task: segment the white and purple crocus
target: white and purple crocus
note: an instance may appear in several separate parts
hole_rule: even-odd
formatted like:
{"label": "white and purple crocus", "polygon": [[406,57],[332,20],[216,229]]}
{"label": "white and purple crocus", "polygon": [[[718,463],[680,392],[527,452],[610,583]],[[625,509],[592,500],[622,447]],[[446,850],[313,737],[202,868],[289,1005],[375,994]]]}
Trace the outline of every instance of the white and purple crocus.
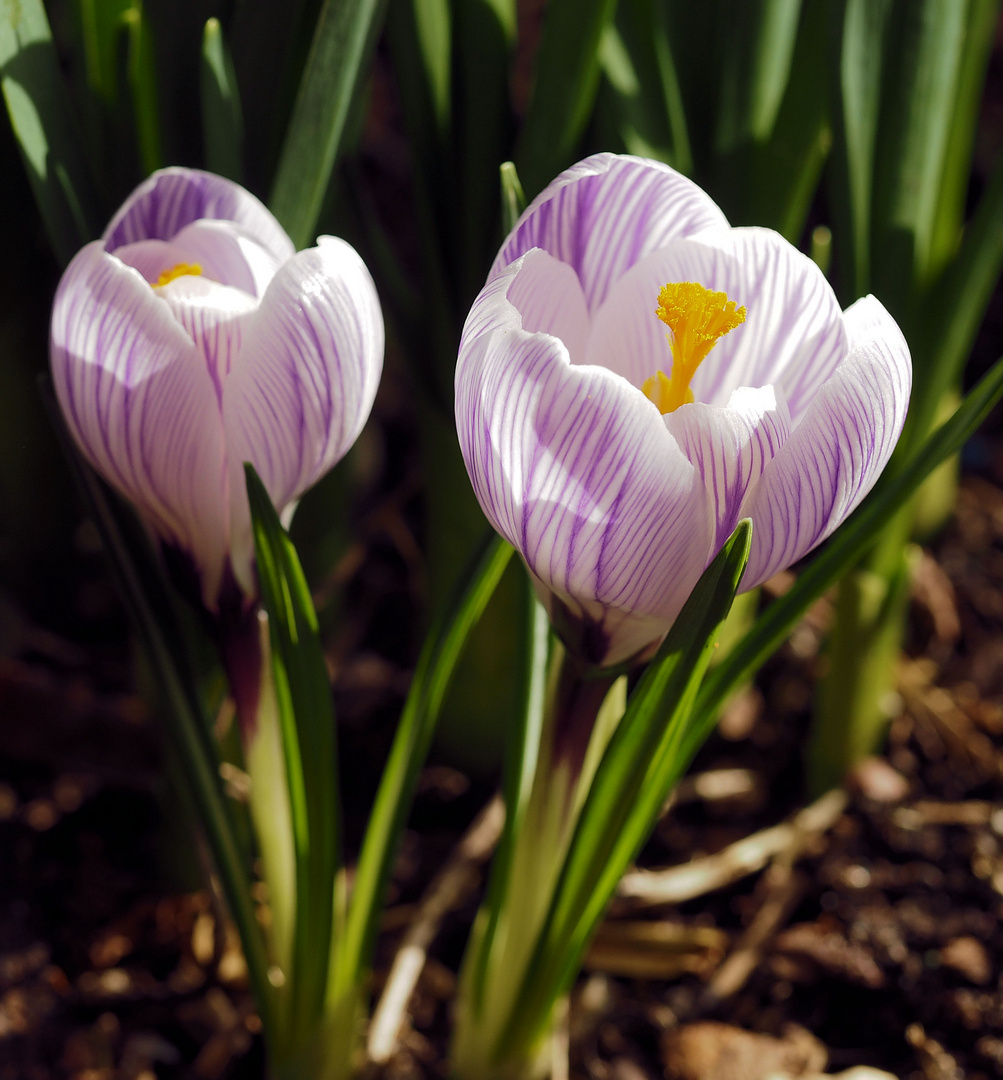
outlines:
{"label": "white and purple crocus", "polygon": [[253,463],[279,511],[289,506],[349,449],[368,418],[382,370],[385,331],[374,283],[358,254],[343,240],[321,236],[316,247],[298,252],[271,213],[243,187],[210,173],[171,167],[154,174],[133,193],[111,221],[102,239],[85,246],[66,269],[56,294],[51,325],[50,356],[56,392],[70,430],[93,467],[134,504],[168,551],[179,554],[195,570],[201,601],[212,615],[248,605],[255,597],[252,538],[242,462]]}
{"label": "white and purple crocus", "polygon": [[911,384],[909,349],[896,323],[876,299],[867,296],[843,312],[819,268],[773,231],[731,227],[715,203],[697,186],[662,163],[601,153],[577,164],[553,181],[527,209],[505,242],[465,324],[456,373],[456,419],[461,449],[480,505],[497,530],[521,552],[550,615],[567,643],[589,662],[609,666],[641,653],[667,632],[700,574],[742,517],[753,519],[752,553],[741,587],[749,590],[800,558],[835,530],[869,490],[887,462],[904,423]]}

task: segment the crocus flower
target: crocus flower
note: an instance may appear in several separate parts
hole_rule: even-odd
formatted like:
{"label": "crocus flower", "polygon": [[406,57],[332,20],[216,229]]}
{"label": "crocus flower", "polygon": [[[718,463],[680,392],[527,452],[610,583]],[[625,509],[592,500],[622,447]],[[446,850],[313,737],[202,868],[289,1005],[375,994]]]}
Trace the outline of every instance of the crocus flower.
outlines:
{"label": "crocus flower", "polygon": [[819,268],[772,230],[732,227],[704,191],[662,163],[601,153],[566,170],[528,207],[505,242],[464,326],[456,374],[456,418],[461,449],[479,502],[496,529],[518,548],[560,633],[593,664],[618,664],[650,646],[666,633],[703,569],[742,517],[753,519],[752,554],[741,587],[748,590],[796,561],[831,533],[866,494],[887,462],[904,422],[911,382],[910,352],[898,327],[877,299],[866,297],[843,312]]}
{"label": "crocus flower", "polygon": [[249,192],[222,177],[182,167],[156,172],[133,193],[111,221],[102,239],[83,247],[68,267],[57,290],[51,324],[51,365],[56,390],[67,424],[92,466],[133,503],[166,547],[187,557],[198,573],[201,599],[210,612],[218,613],[222,596],[243,603],[254,596],[253,549],[242,462],[253,462],[278,509],[286,509],[351,447],[370,412],[382,368],[384,333],[379,303],[371,277],[356,252],[340,238],[320,237],[318,246],[298,253],[272,214]]}

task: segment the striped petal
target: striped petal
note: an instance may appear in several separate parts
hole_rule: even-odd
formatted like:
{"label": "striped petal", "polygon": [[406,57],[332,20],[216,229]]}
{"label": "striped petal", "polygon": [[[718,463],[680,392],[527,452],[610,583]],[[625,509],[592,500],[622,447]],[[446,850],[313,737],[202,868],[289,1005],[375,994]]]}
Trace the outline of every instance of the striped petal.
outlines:
{"label": "striped petal", "polygon": [[785,402],[778,399],[773,386],[755,389],[743,388],[734,391],[726,407],[713,406],[700,403],[686,404],[664,417],[665,424],[703,480],[708,498],[708,513],[716,524],[713,550],[717,550],[731,534],[741,518],[743,501],[749,489],[758,482],[765,468],[785,443],[790,433],[790,421]]}
{"label": "striped petal", "polygon": [[866,495],[888,461],[903,426],[911,387],[911,363],[908,347],[896,323],[874,297],[864,297],[843,314],[852,346],[848,355],[810,403],[799,425],[765,469],[759,483],[750,490],[740,513],[753,519],[752,553],[741,587],[748,590],[799,559],[834,531]]}
{"label": "striped petal", "polygon": [[50,357],[55,388],[70,429],[92,465],[137,507],[154,530],[168,543],[190,554],[202,571],[203,597],[210,608],[215,605],[228,548],[228,486],[224,458],[223,430],[216,394],[204,359],[167,304],[136,271],[105,252],[101,242],[93,242],[79,252],[64,275],[55,298],[50,335]]}
{"label": "striped petal", "polygon": [[521,271],[510,281],[507,296],[509,301],[520,313],[522,329],[527,331],[548,333],[560,339],[565,345],[572,363],[584,363],[591,326],[591,321],[579,279],[571,267],[539,249],[533,249],[531,255],[524,260]]}
{"label": "striped petal", "polygon": [[714,202],[694,183],[664,164],[639,158],[602,153],[586,159],[559,175],[528,207],[508,237],[493,265],[491,276],[536,246],[572,267],[579,278],[589,311],[596,312],[618,280],[636,263],[677,238],[695,234],[707,228],[726,229],[728,222]]}
{"label": "striped petal", "polygon": [[161,274],[180,264],[196,264],[205,278],[243,291],[253,297],[262,296],[279,265],[268,251],[247,235],[246,230],[232,223],[219,221],[201,221],[185,227],[171,240],[142,240],[116,248],[113,255],[138,270],[149,283],[156,283]]}
{"label": "striped petal", "polygon": [[232,363],[223,392],[223,411],[231,473],[234,570],[242,583],[250,573],[251,538],[242,463],[252,461],[279,510],[298,497],[344,454],[359,434],[369,414],[381,373],[384,343],[383,321],[375,287],[365,265],[351,246],[335,237],[321,237],[317,247],[299,253],[279,269],[255,312],[242,323],[242,347]]}
{"label": "striped petal", "polygon": [[170,167],[154,173],[131,194],[110,222],[103,236],[105,249],[110,252],[124,245],[150,239],[171,240],[187,226],[204,218],[232,222],[246,229],[246,235],[267,251],[278,266],[294,254],[293,244],[275,218],[259,200],[239,185],[222,177],[206,172],[180,167]]}
{"label": "striped petal", "polygon": [[837,299],[818,268],[776,233],[766,229],[742,228],[704,233],[699,238],[677,240],[635,265],[612,289],[605,304],[595,313],[586,361],[610,367],[638,386],[658,370],[670,371],[672,360],[666,329],[654,313],[659,289],[668,282],[693,281],[723,293],[747,309],[746,321],[721,339],[698,369],[691,386],[696,400],[723,406],[737,387],[774,385],[785,398],[793,424],[797,424],[815,394],[847,353],[848,341]]}
{"label": "striped petal", "polygon": [[184,327],[200,351],[215,388],[218,406],[222,410],[223,385],[241,348],[244,326],[249,316],[258,306],[253,297],[242,290],[219,284],[204,277],[185,275],[170,282],[158,290],[160,297],[167,303],[178,322]]}
{"label": "striped petal", "polygon": [[580,622],[592,661],[612,664],[629,657],[665,633],[706,563],[712,537],[702,484],[650,402],[636,389],[604,368],[571,365],[566,345],[552,334],[527,332],[509,295],[526,269],[537,282],[550,260],[541,252],[531,252],[490,281],[473,306],[464,332],[456,374],[456,418],[461,449],[480,504],[496,528],[519,549],[540,586],[553,614],[559,606]]}

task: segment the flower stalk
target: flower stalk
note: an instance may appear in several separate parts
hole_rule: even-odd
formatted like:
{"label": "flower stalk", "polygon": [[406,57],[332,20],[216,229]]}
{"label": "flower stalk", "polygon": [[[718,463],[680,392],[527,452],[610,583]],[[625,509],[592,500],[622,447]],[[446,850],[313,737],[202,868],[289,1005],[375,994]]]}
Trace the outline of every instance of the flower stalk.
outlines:
{"label": "flower stalk", "polygon": [[[581,659],[555,640],[550,657],[542,729],[532,750],[535,756],[534,779],[518,830],[506,833],[508,850],[498,856],[502,880],[492,883],[490,905],[481,911],[463,963],[453,1055],[457,1077],[510,1080],[546,1075],[550,1058],[548,1035],[529,1047],[506,1045],[504,1033],[525,982],[528,969],[555,892],[574,830],[597,767],[626,707],[626,678],[593,673]],[[489,978],[478,986],[479,977],[487,971]]]}

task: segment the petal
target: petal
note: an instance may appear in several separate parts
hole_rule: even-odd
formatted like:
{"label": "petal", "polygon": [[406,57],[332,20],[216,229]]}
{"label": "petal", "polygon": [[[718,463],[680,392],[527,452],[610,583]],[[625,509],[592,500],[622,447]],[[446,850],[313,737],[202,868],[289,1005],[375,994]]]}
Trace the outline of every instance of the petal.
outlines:
{"label": "petal", "polygon": [[210,375],[197,348],[163,302],[137,272],[106,253],[96,241],[80,251],[64,274],[55,298],[50,335],[50,357],[56,391],[67,423],[90,463],[136,506],[165,542],[191,553],[202,574],[203,596],[208,606],[215,605],[228,548],[228,481],[225,467],[222,422]]}
{"label": "petal", "polygon": [[696,400],[723,405],[739,386],[775,386],[785,398],[793,423],[797,424],[812,398],[848,351],[848,341],[837,299],[819,269],[778,234],[758,227],[708,232],[697,238],[677,240],[637,265],[617,283],[603,307],[595,313],[586,361],[606,365],[638,385],[659,370],[670,371],[672,361],[666,328],[654,313],[659,289],[667,282],[696,281],[710,289],[722,291],[747,310],[746,321],[718,341],[691,382]]}
{"label": "petal", "polygon": [[662,163],[634,157],[604,153],[587,158],[558,176],[528,207],[508,237],[492,267],[491,277],[535,246],[573,267],[580,281],[590,311],[595,312],[617,280],[641,259],[679,237],[691,235],[708,228],[727,228],[727,220],[710,198],[693,182]]}
{"label": "petal", "polygon": [[702,484],[665,427],[656,408],[634,387],[602,368],[571,365],[565,345],[553,336],[526,332],[506,293],[525,264],[520,259],[482,290],[467,321],[456,373],[456,418],[461,449],[480,505],[497,529],[519,549],[533,574],[565,605],[594,624],[593,639],[604,642],[596,662],[614,663],[631,655],[667,630],[704,566],[710,549],[710,526]]}
{"label": "petal", "polygon": [[853,348],[811,403],[801,421],[747,497],[740,513],[753,519],[752,553],[741,588],[750,589],[799,559],[834,531],[870,490],[891,455],[905,420],[912,376],[909,349],[896,323],[874,297],[867,297],[850,307],[845,316]]}
{"label": "petal", "polygon": [[341,239],[321,236],[318,247],[302,251],[279,269],[255,313],[243,323],[243,346],[234,361],[224,387],[223,410],[232,480],[234,568],[239,579],[250,570],[250,531],[242,462],[252,461],[279,511],[300,495],[345,454],[359,434],[369,414],[382,371],[384,332],[379,302],[371,276],[355,250]]}
{"label": "petal", "polygon": [[114,250],[115,257],[138,270],[149,283],[154,284],[163,272],[171,269],[181,263],[196,264],[201,268],[201,277],[239,289],[254,297],[262,296],[279,265],[270,253],[249,237],[243,228],[230,222],[202,220],[185,227],[171,241],[145,240],[121,246]]}
{"label": "petal", "polygon": [[295,251],[292,243],[275,218],[260,201],[239,185],[212,173],[181,167],[170,167],[154,173],[130,195],[106,228],[103,238],[106,251],[110,252],[123,245],[150,239],[171,240],[187,225],[205,218],[234,222],[246,229],[247,234],[269,253],[278,265],[290,258]]}
{"label": "petal", "polygon": [[521,271],[512,279],[507,294],[508,300],[520,312],[522,329],[527,331],[548,333],[562,340],[573,362],[584,362],[591,321],[578,278],[571,268],[540,249],[534,249],[524,257]]}
{"label": "petal", "polygon": [[708,497],[709,511],[717,525],[712,549],[718,550],[738,524],[745,495],[790,436],[790,422],[786,404],[777,398],[774,388],[768,386],[759,389],[744,388],[734,391],[726,407],[711,406],[700,403],[686,404],[664,417],[665,423],[688,459],[703,478]]}
{"label": "petal", "polygon": [[223,384],[241,347],[244,326],[250,313],[256,310],[258,305],[252,296],[239,289],[225,286],[201,276],[185,276],[178,278],[157,290],[159,296],[169,307],[177,320],[189,334],[203,358],[213,382],[219,406],[222,410]]}

